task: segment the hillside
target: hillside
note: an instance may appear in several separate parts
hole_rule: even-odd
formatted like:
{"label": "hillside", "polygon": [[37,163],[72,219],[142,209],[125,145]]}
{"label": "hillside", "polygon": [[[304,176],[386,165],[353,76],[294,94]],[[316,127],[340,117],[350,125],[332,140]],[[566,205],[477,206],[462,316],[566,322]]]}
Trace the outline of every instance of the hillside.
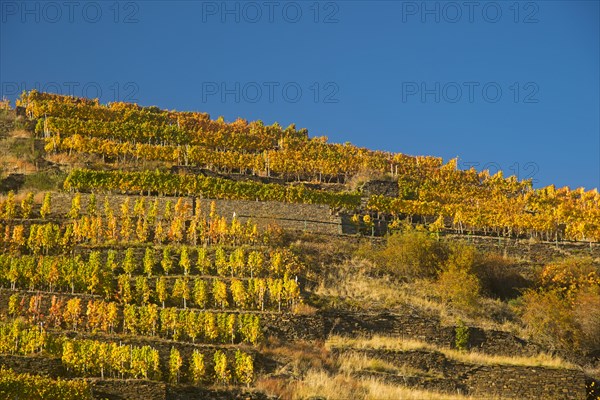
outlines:
{"label": "hillside", "polygon": [[600,195],[594,190],[547,187],[534,190],[530,181],[456,168],[456,160],[382,152],[310,137],[307,130],[240,120],[229,123],[200,112],[178,112],[124,103],[101,104],[96,100],[34,92],[24,93],[13,109],[3,102],[0,108],[0,145],[3,151],[0,210],[0,395],[32,399],[571,399],[600,399]]}

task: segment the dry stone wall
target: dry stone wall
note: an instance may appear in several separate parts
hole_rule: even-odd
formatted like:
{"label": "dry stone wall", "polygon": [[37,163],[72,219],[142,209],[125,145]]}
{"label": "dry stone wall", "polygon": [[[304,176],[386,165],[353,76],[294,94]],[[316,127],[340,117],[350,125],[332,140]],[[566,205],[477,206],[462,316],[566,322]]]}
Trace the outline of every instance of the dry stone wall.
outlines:
{"label": "dry stone wall", "polygon": [[[276,224],[285,229],[301,230],[334,235],[342,233],[341,218],[333,213],[329,206],[318,204],[310,204],[284,203],[271,201],[267,202],[240,200],[217,200],[196,198],[201,203],[202,211],[208,214],[211,202],[215,201],[217,213],[231,220],[234,214],[243,222],[251,219],[261,227],[265,227],[270,224]],[[52,199],[52,207],[55,216],[64,215],[70,210],[73,194],[67,193],[55,193]],[[112,210],[118,214],[122,203],[126,198],[130,197],[130,206],[132,211],[136,197],[117,195],[110,195],[109,200]],[[163,211],[168,200],[174,204],[178,201],[179,197],[158,196],[159,212]],[[81,194],[82,212],[87,208],[89,194]],[[97,206],[100,211],[103,206],[104,196],[97,194]],[[189,197],[182,197],[192,210],[193,198]],[[147,202],[154,201],[155,197],[146,197]]]}

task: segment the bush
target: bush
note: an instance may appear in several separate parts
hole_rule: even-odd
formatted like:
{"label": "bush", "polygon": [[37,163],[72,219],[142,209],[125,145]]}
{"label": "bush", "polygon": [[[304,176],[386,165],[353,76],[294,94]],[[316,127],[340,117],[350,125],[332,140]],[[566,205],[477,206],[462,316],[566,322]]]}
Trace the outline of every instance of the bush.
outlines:
{"label": "bush", "polygon": [[541,283],[544,288],[555,290],[571,300],[573,300],[579,290],[589,287],[600,287],[600,268],[594,264],[592,259],[588,257],[571,257],[560,261],[551,263],[545,266],[541,274]]}
{"label": "bush", "polygon": [[32,174],[26,175],[25,182],[22,189],[43,191],[58,190],[62,189],[63,183],[66,177],[66,173],[51,171],[45,172],[39,172]]}
{"label": "bush", "polygon": [[408,228],[402,232],[392,234],[387,239],[385,246],[380,249],[376,249],[371,245],[361,246],[356,254],[372,261],[380,267],[383,271],[392,275],[410,278],[429,277],[435,276],[439,271],[446,260],[448,252],[448,248],[446,244],[437,241],[428,232],[417,229]]}
{"label": "bush", "polygon": [[580,291],[577,295],[574,302],[573,311],[575,322],[578,329],[578,341],[580,349],[585,352],[594,353],[600,352],[600,288],[596,287]]}
{"label": "bush", "polygon": [[524,289],[528,288],[531,284],[519,271],[517,266],[509,259],[497,254],[485,254],[479,256],[475,268],[475,272],[480,280],[483,292],[489,296],[499,298],[503,300],[512,299],[519,297]]}
{"label": "bush", "polygon": [[578,335],[571,310],[568,303],[556,291],[539,291],[529,290],[524,294],[522,304],[522,319],[531,337],[535,340],[553,349],[573,350],[577,347],[577,337]]}
{"label": "bush", "polygon": [[523,321],[534,338],[539,341],[552,347],[571,351],[575,350],[585,353],[595,353],[600,352],[600,278],[599,269],[590,258],[572,257],[546,265],[541,273],[540,279],[542,287],[537,291],[529,291],[525,293],[521,306]]}
{"label": "bush", "polygon": [[462,270],[453,265],[440,273],[437,283],[439,293],[443,301],[458,310],[472,315],[478,311],[478,307],[480,295],[480,285],[479,280],[476,275],[463,268]]}
{"label": "bush", "polygon": [[467,350],[467,346],[469,341],[470,333],[469,327],[465,325],[463,321],[459,319],[457,325],[455,329],[455,347],[459,350],[463,351]]}
{"label": "bush", "polygon": [[34,400],[38,399],[57,400],[72,400],[90,399],[92,398],[89,384],[85,381],[79,380],[75,381],[59,380],[27,374],[18,374],[9,369],[0,368],[0,394],[4,399],[14,398],[12,399]]}

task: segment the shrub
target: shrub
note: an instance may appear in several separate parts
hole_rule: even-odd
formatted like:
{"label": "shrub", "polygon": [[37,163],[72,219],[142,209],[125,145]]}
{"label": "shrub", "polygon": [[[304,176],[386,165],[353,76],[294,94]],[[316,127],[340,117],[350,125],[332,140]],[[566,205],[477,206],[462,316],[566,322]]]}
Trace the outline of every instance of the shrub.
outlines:
{"label": "shrub", "polygon": [[594,264],[591,258],[571,257],[563,260],[546,265],[541,274],[541,283],[544,288],[555,290],[572,301],[579,290],[588,287],[596,287],[600,286],[600,268]]}
{"label": "shrub", "polygon": [[465,351],[467,347],[469,341],[470,333],[469,327],[465,325],[463,321],[459,319],[456,327],[455,328],[455,346],[458,350]]}
{"label": "shrub", "polygon": [[439,277],[437,283],[438,290],[443,302],[450,304],[454,308],[469,314],[473,314],[476,312],[480,296],[480,285],[479,280],[476,275],[464,269],[460,269],[455,267],[451,267],[442,271]]}
{"label": "shrub", "polygon": [[91,399],[92,397],[90,388],[88,382],[81,380],[75,380],[71,381],[59,379],[54,380],[50,378],[27,374],[18,374],[9,369],[0,368],[0,394],[2,398],[25,399],[70,400]]}
{"label": "shrub", "polygon": [[409,227],[402,232],[393,234],[389,236],[384,247],[380,249],[375,249],[372,245],[362,246],[358,250],[357,255],[368,259],[374,262],[385,272],[393,275],[402,276],[410,278],[427,277],[435,276],[447,258],[448,248],[446,244],[439,242],[427,232],[417,229],[413,229]]}
{"label": "shrub", "polygon": [[520,273],[512,261],[509,259],[497,254],[481,254],[478,258],[475,268],[475,272],[480,280],[483,292],[490,296],[499,298],[504,300],[516,298],[521,295],[522,290],[530,286],[530,282]]}
{"label": "shrub", "polygon": [[580,291],[576,296],[573,307],[574,320],[578,330],[578,339],[580,350],[591,353],[600,351],[600,288],[596,287]]}
{"label": "shrub", "polygon": [[530,290],[524,294],[522,304],[522,319],[531,337],[535,340],[553,349],[562,349],[571,350],[577,347],[577,334],[573,316],[568,303],[555,291],[548,291],[542,290],[538,291]]}

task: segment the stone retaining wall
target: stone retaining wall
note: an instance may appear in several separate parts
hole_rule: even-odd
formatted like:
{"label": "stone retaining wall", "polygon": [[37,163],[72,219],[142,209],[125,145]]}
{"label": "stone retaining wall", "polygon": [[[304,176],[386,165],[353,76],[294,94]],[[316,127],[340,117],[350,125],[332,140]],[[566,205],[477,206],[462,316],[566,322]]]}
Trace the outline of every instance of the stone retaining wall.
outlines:
{"label": "stone retaining wall", "polygon": [[[196,198],[200,203],[204,213],[208,214],[211,202],[215,201],[217,213],[231,220],[234,214],[243,222],[251,219],[261,227],[265,227],[270,224],[276,224],[285,229],[308,231],[334,235],[342,233],[341,228],[341,218],[333,213],[328,205],[314,204],[286,203],[270,201],[266,202],[239,200],[217,200]],[[73,194],[67,193],[53,193],[52,202],[53,213],[50,217],[63,217],[70,210]],[[134,196],[116,195],[111,194],[108,199],[113,211],[119,216],[121,205],[126,197],[130,197],[130,209],[132,213],[135,201],[138,197]],[[159,203],[159,212],[163,212],[167,201],[171,201],[174,206],[180,197],[157,196]],[[84,212],[88,203],[89,194],[81,194],[82,211]],[[97,210],[103,210],[104,195],[97,195]],[[192,211],[193,198],[189,197],[183,197]],[[156,197],[146,197],[147,207],[149,207],[149,203],[154,201]]]}
{"label": "stone retaining wall", "polygon": [[586,376],[579,370],[507,365],[479,365],[460,362],[449,359],[441,353],[434,351],[415,350],[407,351],[375,350],[352,350],[334,349],[332,353],[337,354],[348,352],[363,354],[371,358],[377,358],[399,367],[406,366],[422,372],[416,376],[402,376],[391,374],[385,374],[379,377],[386,381],[429,390],[436,390],[448,393],[460,392],[472,396],[480,396],[505,399],[515,399],[580,400],[586,398]]}

